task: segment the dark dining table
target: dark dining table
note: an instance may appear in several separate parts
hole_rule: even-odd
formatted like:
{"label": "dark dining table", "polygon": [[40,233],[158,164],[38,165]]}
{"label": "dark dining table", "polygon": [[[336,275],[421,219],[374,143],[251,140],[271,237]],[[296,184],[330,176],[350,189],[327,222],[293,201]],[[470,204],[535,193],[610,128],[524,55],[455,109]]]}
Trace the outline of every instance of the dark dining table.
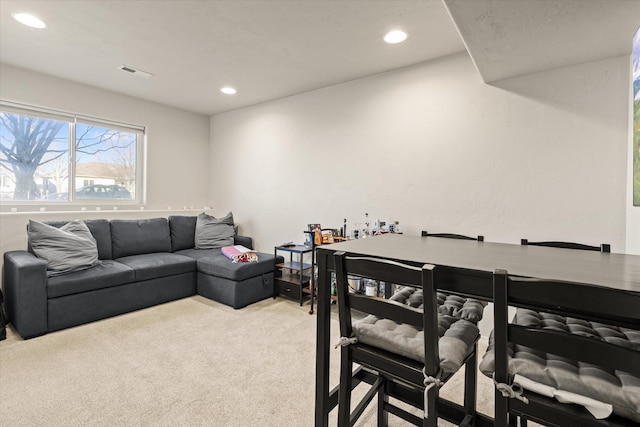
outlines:
{"label": "dark dining table", "polygon": [[[329,391],[329,364],[331,304],[330,291],[330,275],[333,268],[333,252],[343,251],[351,255],[370,256],[399,261],[413,265],[433,264],[439,268],[439,280],[437,286],[442,290],[488,301],[493,299],[493,272],[497,269],[502,269],[513,275],[583,283],[640,293],[640,255],[634,255],[577,250],[538,246],[499,243],[394,234],[377,236],[318,247],[316,257],[318,268],[317,299],[315,427],[328,426],[328,414],[337,404],[337,389]],[[492,419],[479,414],[478,425],[492,425]],[[444,405],[441,412],[454,414],[458,408]]]}

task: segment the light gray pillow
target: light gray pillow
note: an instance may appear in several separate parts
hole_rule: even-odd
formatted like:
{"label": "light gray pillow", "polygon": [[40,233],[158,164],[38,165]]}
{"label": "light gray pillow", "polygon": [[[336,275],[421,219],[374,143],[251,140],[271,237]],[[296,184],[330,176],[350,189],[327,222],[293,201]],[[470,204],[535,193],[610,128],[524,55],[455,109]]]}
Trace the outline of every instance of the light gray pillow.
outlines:
{"label": "light gray pillow", "polygon": [[206,249],[219,248],[227,246],[232,246],[234,243],[234,225],[233,216],[230,211],[225,217],[218,219],[212,216],[202,213],[197,217],[194,242],[197,249]]}
{"label": "light gray pillow", "polygon": [[35,255],[48,261],[47,267],[49,276],[66,273],[89,268],[99,263],[98,256],[97,243],[86,224],[80,220],[74,220],[59,228],[36,221],[30,220],[27,228],[29,242]]}

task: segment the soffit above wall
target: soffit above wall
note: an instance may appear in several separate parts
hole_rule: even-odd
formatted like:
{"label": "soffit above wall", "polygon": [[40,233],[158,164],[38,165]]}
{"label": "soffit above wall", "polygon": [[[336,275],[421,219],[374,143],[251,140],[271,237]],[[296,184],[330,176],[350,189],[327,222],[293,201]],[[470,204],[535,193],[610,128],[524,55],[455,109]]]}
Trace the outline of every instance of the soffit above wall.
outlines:
{"label": "soffit above wall", "polygon": [[483,80],[488,83],[510,77],[618,56],[630,54],[633,36],[640,26],[640,1],[634,0],[443,0]]}

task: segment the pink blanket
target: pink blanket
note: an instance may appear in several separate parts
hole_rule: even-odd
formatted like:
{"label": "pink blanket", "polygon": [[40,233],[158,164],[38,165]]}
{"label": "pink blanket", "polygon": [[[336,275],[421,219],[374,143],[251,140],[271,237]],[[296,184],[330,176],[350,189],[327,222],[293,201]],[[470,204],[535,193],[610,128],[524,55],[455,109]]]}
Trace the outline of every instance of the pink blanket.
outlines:
{"label": "pink blanket", "polygon": [[240,245],[222,247],[221,250],[224,255],[235,263],[246,262],[257,262],[258,258],[257,254],[252,250]]}

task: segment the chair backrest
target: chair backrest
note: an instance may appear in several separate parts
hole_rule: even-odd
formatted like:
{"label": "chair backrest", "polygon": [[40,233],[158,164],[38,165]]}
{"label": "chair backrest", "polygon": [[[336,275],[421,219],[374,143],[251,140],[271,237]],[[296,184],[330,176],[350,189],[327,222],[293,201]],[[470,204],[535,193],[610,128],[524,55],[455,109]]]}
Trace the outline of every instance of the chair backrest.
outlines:
{"label": "chair backrest", "polygon": [[476,237],[472,237],[459,234],[451,233],[430,233],[427,231],[423,230],[421,234],[422,237],[434,237],[449,238],[463,240],[484,241],[484,235],[479,235]]}
{"label": "chair backrest", "polygon": [[[435,266],[431,265],[425,265],[419,267],[379,258],[349,256],[343,252],[336,252],[334,256],[340,325],[340,332],[342,337],[353,337],[351,309],[420,328],[424,330],[425,371],[430,375],[435,376],[438,372],[440,364],[438,344],[438,320],[437,297],[434,279]],[[423,310],[393,301],[375,298],[349,292],[348,276],[358,276],[403,285],[423,288]]]}
{"label": "chair backrest", "polygon": [[597,251],[605,253],[610,253],[611,251],[610,244],[602,244],[599,246],[595,246],[578,243],[571,242],[555,241],[551,241],[529,242],[528,239],[521,239],[521,245],[543,246],[560,248],[584,250]]}
{"label": "chair backrest", "polygon": [[508,322],[508,306],[522,307],[541,312],[547,312],[570,318],[584,319],[607,325],[615,325],[640,331],[640,294],[588,284],[551,280],[532,279],[509,276],[505,270],[496,270],[494,277],[494,298],[495,382],[500,383],[508,383],[508,343],[527,347],[537,353],[542,352],[597,366],[608,372],[619,370],[640,377],[640,350],[631,346],[618,345],[597,338],[587,333],[570,333],[551,327],[524,326]]}

